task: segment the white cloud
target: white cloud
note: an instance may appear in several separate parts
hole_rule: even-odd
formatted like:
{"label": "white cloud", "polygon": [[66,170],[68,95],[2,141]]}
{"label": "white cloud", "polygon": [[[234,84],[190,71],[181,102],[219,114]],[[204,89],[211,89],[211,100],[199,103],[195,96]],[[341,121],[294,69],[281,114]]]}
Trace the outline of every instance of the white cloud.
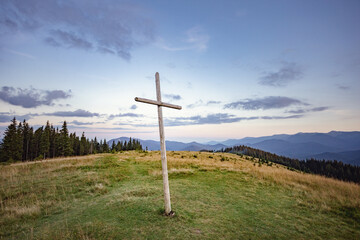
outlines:
{"label": "white cloud", "polygon": [[201,27],[197,26],[194,27],[190,29],[186,32],[187,36],[186,42],[190,43],[194,49],[201,51],[203,51],[207,49],[209,40],[210,38],[204,31]]}

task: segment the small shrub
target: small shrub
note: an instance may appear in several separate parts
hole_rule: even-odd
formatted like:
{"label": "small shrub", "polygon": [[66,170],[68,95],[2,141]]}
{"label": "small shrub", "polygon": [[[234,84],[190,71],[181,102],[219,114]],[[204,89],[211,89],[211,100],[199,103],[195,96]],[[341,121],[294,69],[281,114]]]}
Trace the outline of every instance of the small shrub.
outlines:
{"label": "small shrub", "polygon": [[35,161],[39,160],[43,160],[44,158],[42,154],[41,154],[33,160],[35,160]]}
{"label": "small shrub", "polygon": [[192,156],[195,158],[199,157],[195,154]]}
{"label": "small shrub", "polygon": [[213,156],[212,156],[207,157],[213,159]]}
{"label": "small shrub", "polygon": [[228,161],[229,159],[227,157],[221,156],[221,157],[220,161],[223,162],[224,161]]}

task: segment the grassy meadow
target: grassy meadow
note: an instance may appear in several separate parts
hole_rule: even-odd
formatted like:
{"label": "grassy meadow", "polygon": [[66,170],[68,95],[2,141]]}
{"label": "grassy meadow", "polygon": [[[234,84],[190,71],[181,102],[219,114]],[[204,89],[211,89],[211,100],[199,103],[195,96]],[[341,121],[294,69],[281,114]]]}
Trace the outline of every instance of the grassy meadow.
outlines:
{"label": "grassy meadow", "polygon": [[168,164],[172,209],[177,213],[172,217],[163,216],[163,197],[160,152],[139,152],[131,151],[114,154],[105,154],[57,159],[0,166],[0,239],[7,239],[246,239],[360,239],[360,185],[288,170],[284,167],[275,164],[271,166],[260,164],[257,160],[226,153],[168,152]]}

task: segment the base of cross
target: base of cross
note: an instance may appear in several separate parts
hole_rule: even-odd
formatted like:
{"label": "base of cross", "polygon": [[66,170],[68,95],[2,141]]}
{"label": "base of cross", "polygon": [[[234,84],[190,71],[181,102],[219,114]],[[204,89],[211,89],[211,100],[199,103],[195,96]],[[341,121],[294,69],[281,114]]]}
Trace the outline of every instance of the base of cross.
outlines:
{"label": "base of cross", "polygon": [[163,214],[164,216],[171,217],[175,216],[175,212],[173,211],[171,211],[167,214],[165,211]]}

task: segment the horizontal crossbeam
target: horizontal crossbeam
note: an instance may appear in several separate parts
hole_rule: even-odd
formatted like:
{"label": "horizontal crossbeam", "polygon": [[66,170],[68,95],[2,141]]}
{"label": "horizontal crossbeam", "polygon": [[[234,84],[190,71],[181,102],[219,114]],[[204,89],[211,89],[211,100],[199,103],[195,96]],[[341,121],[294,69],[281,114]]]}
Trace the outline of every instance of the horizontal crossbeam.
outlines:
{"label": "horizontal crossbeam", "polygon": [[176,109],[180,110],[183,108],[180,106],[162,102],[152,100],[143,98],[135,97],[135,101],[140,102],[151,104],[159,106],[167,107]]}

